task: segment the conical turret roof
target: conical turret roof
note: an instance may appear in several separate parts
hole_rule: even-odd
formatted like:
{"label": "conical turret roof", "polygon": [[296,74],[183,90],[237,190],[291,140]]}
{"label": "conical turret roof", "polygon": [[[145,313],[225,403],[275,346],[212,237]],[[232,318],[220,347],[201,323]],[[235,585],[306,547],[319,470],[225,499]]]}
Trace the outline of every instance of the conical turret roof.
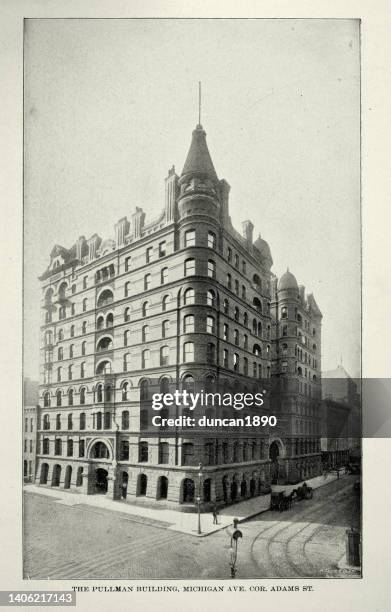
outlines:
{"label": "conical turret roof", "polygon": [[183,169],[181,176],[182,177],[186,175],[201,175],[206,176],[218,182],[218,179],[208,148],[206,141],[206,134],[201,125],[197,125],[195,130],[192,133],[192,139],[190,147]]}

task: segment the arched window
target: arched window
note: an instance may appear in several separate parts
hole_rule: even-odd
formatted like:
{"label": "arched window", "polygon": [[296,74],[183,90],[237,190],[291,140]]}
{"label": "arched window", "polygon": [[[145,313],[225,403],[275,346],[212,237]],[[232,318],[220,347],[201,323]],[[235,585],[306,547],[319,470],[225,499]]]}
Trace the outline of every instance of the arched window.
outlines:
{"label": "arched window", "polygon": [[244,326],[248,327],[248,315],[246,311],[243,316],[243,322]]}
{"label": "arched window", "polygon": [[257,356],[261,356],[262,354],[261,348],[259,344],[254,344],[253,347],[253,354]]}
{"label": "arched window", "polygon": [[238,329],[235,329],[234,332],[234,344],[237,346],[239,346],[239,333]]}
{"label": "arched window", "polygon": [[86,396],[86,390],[83,386],[80,391],[80,404],[83,405],[85,404]]}
{"label": "arched window", "polygon": [[43,454],[49,454],[49,440],[48,438],[44,438],[43,440],[42,451]]}
{"label": "arched window", "polygon": [[262,314],[262,306],[261,302],[258,297],[254,297],[253,300],[253,305],[256,310],[261,314]]}
{"label": "arched window", "polygon": [[227,276],[227,288],[230,289],[232,288],[232,277],[230,273],[228,273]]}
{"label": "arched window", "polygon": [[248,336],[245,334],[244,333],[243,340],[243,347],[244,349],[248,349]]}
{"label": "arched window", "polygon": [[239,355],[236,353],[234,353],[233,358],[233,367],[234,371],[239,371]]}
{"label": "arched window", "polygon": [[96,389],[96,401],[100,403],[101,402],[103,401],[103,385],[99,383]]}
{"label": "arched window", "polygon": [[62,378],[62,369],[63,368],[59,367],[57,369],[57,382],[61,382]]}
{"label": "arched window", "polygon": [[140,400],[143,401],[148,400],[149,396],[148,380],[143,380],[140,385]]}
{"label": "arched window", "polygon": [[85,374],[85,364],[83,361],[80,365],[80,378],[84,378]]}
{"label": "arched window", "polygon": [[162,310],[163,312],[167,310],[167,308],[169,301],[169,296],[167,295],[163,297],[162,302]]}
{"label": "arched window", "polygon": [[105,360],[105,361],[100,362],[96,369],[96,373],[99,374],[110,374],[111,372],[111,363],[109,360]]}
{"label": "arched window", "polygon": [[150,353],[149,349],[145,349],[142,353],[142,368],[149,368],[150,366]]}
{"label": "arched window", "polygon": [[123,339],[124,346],[128,346],[129,342],[130,333],[129,330],[125,330],[124,332]]}
{"label": "arched window", "polygon": [[74,390],[72,389],[69,390],[68,399],[68,404],[69,406],[73,406],[74,400]]}
{"label": "arched window", "polygon": [[103,316],[99,316],[97,320],[97,324],[96,325],[98,330],[99,330],[103,329],[104,325],[104,318]]}
{"label": "arched window", "polygon": [[130,320],[130,309],[128,306],[126,309],[125,307],[124,316],[124,322],[126,322]]}
{"label": "arched window", "polygon": [[187,305],[193,305],[195,302],[195,294],[194,289],[190,288],[186,290],[184,294],[184,304]]}
{"label": "arched window", "polygon": [[83,357],[86,353],[86,341],[83,341],[81,347],[81,354]]}
{"label": "arched window", "polygon": [[73,325],[71,325],[70,330],[70,337],[73,338],[75,334],[75,326]]}
{"label": "arched window", "polygon": [[68,368],[68,380],[72,380],[73,376],[73,365],[69,365]]}
{"label": "arched window", "polygon": [[124,461],[128,461],[129,459],[129,443],[127,440],[123,440],[121,441],[120,450],[120,459]]}
{"label": "arched window", "polygon": [[87,329],[87,323],[85,320],[82,324],[82,334],[85,334]]}
{"label": "arched window", "polygon": [[170,322],[167,320],[166,320],[162,322],[162,337],[163,339],[167,337],[169,333],[169,326]]}
{"label": "arched window", "polygon": [[148,325],[144,325],[142,328],[142,342],[144,343],[148,341],[149,339],[149,327]]}
{"label": "arched window", "polygon": [[160,393],[165,394],[165,393],[169,393],[169,388],[170,382],[168,378],[167,377],[163,377],[160,382],[160,386],[159,384],[160,389]]}
{"label": "arched window", "polygon": [[67,442],[67,456],[73,456],[73,440],[71,439],[70,438]]}
{"label": "arched window", "polygon": [[147,301],[143,303],[142,308],[142,316],[144,317],[148,316],[149,309],[149,305],[148,301]]}
{"label": "arched window", "polygon": [[80,430],[85,430],[86,426],[86,414],[82,412],[79,416],[79,424]]}
{"label": "arched window", "polygon": [[43,397],[44,403],[44,407],[50,407],[51,403],[50,398],[50,394],[49,392],[45,392]]}
{"label": "arched window", "polygon": [[[79,440],[79,457],[84,457],[85,455],[85,440]],[[79,481],[79,485],[77,484],[77,486],[80,486],[81,485],[79,473],[80,470],[83,470],[83,468],[79,468],[78,470],[78,474],[79,480],[76,482],[78,483]]]}
{"label": "arched window", "polygon": [[257,335],[257,323],[256,319],[253,319],[252,327],[253,331],[253,334],[256,335]]}
{"label": "arched window", "polygon": [[122,385],[122,401],[127,401],[128,399],[128,392],[129,384],[130,383],[126,382]]}
{"label": "arched window", "polygon": [[240,316],[239,312],[239,308],[237,307],[235,307],[234,312],[234,317],[235,321],[239,322],[239,316]]}
{"label": "arched window", "polygon": [[56,393],[56,404],[58,407],[62,405],[62,397],[61,390],[58,390]]}
{"label": "arched window", "polygon": [[224,314],[228,315],[229,313],[229,300],[225,298],[223,308]]}
{"label": "arched window", "polygon": [[209,278],[215,278],[216,276],[216,265],[215,261],[211,260],[208,260],[207,273]]}
{"label": "arched window", "polygon": [[130,355],[129,353],[125,353],[123,357],[123,371],[125,372],[129,371],[130,365]]}
{"label": "arched window", "polygon": [[235,280],[235,291],[236,295],[239,295],[239,281],[237,280]]}
{"label": "arched window", "polygon": [[121,427],[124,431],[125,430],[129,429],[129,411],[124,411],[122,412]]}
{"label": "arched window", "polygon": [[194,343],[192,342],[185,342],[183,346],[183,359],[184,363],[193,362],[194,360]]}
{"label": "arched window", "polygon": [[106,328],[109,328],[113,326],[114,316],[113,318],[113,313],[108,313],[106,319]]}
{"label": "arched window", "polygon": [[195,260],[194,258],[190,258],[190,259],[185,260],[184,267],[184,275],[185,277],[190,276],[195,274]]}
{"label": "arched window", "polygon": [[48,414],[45,414],[43,418],[43,429],[45,430],[49,430],[50,428],[50,418]]}
{"label": "arched window", "polygon": [[151,274],[146,274],[144,277],[144,289],[145,291],[150,289],[151,283]]}
{"label": "arched window", "polygon": [[195,320],[194,315],[186,315],[184,318],[184,333],[193,333],[195,329]]}
{"label": "arched window", "polygon": [[243,284],[242,286],[242,299],[245,300],[246,298],[246,288]]}
{"label": "arched window", "polygon": [[257,329],[257,333],[259,337],[262,337],[262,323],[260,322],[258,322]]}
{"label": "arched window", "polygon": [[59,347],[58,350],[58,356],[57,354],[58,361],[59,361],[63,360],[63,347]]}
{"label": "arched window", "polygon": [[125,258],[125,272],[129,271],[131,262],[131,257],[129,256]]}
{"label": "arched window", "polygon": [[162,346],[160,350],[160,364],[161,366],[165,366],[169,364],[169,347],[167,346]]}
{"label": "arched window", "polygon": [[183,390],[187,390],[188,393],[194,393],[195,387],[195,383],[194,379],[192,375],[188,374],[183,378],[182,383],[182,388]]}
{"label": "arched window", "polygon": [[97,303],[98,308],[104,307],[109,305],[113,302],[114,298],[112,291],[109,289],[105,289],[99,296]]}
{"label": "arched window", "polygon": [[130,293],[130,283],[129,281],[125,283],[124,288],[124,297],[129,297]]}
{"label": "arched window", "polygon": [[161,283],[162,285],[166,283],[167,283],[168,279],[168,268],[163,268],[161,271]]}
{"label": "arched window", "polygon": [[[282,336],[285,337],[288,335],[288,327],[287,325],[283,325],[282,328]],[[299,334],[299,340],[303,339],[302,338],[301,334]]]}
{"label": "arched window", "polygon": [[105,401],[107,402],[111,401],[112,392],[112,388],[111,385],[106,385],[105,388]]}
{"label": "arched window", "polygon": [[283,355],[286,355],[288,352],[288,345],[285,343],[284,342],[281,346],[281,350]]}
{"label": "arched window", "polygon": [[215,301],[216,297],[215,296],[215,292],[211,290],[208,290],[207,293],[207,305],[211,307],[215,307]]}
{"label": "arched window", "polygon": [[139,442],[139,462],[148,462],[148,443],[144,441],[140,441],[142,442]]}
{"label": "arched window", "polygon": [[82,304],[82,311],[85,312],[87,311],[87,298],[84,298]]}

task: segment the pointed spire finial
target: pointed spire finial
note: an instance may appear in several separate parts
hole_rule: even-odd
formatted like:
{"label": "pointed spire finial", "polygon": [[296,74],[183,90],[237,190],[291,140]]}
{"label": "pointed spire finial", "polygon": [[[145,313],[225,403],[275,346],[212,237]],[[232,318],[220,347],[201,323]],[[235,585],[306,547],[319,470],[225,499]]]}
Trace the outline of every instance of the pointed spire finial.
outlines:
{"label": "pointed spire finial", "polygon": [[202,129],[201,120],[201,81],[199,81],[198,84],[198,120],[197,129]]}

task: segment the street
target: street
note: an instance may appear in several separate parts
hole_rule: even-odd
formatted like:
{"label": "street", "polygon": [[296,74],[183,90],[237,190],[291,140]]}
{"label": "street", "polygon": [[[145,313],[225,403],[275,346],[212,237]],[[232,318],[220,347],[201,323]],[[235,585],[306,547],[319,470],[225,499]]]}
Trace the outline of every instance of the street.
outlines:
{"label": "street", "polygon": [[[229,578],[230,537],[226,529],[202,538],[167,530],[167,524],[127,515],[81,504],[75,506],[36,493],[26,493],[24,501],[24,577],[34,579],[142,579]],[[240,525],[243,536],[238,546],[237,578],[308,577],[347,577],[336,565],[345,552],[345,531],[349,526],[359,526],[359,514],[357,494],[353,490],[353,484],[357,477],[346,476],[314,491],[314,499],[298,502],[287,512],[266,512]],[[212,516],[202,516],[202,521],[213,521]]]}

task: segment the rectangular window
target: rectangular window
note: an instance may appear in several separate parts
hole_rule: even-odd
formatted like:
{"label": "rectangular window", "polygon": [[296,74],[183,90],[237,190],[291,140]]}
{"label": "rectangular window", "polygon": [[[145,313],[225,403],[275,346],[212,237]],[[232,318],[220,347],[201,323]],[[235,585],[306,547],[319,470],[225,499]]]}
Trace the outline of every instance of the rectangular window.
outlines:
{"label": "rectangular window", "polygon": [[185,276],[195,275],[195,259],[189,259],[185,261],[184,272]]}
{"label": "rectangular window", "polygon": [[226,341],[228,341],[229,337],[229,329],[228,324],[224,324],[223,329],[223,339]]}
{"label": "rectangular window", "polygon": [[215,278],[216,274],[216,265],[214,261],[210,260],[208,262],[208,277],[213,278]]}
{"label": "rectangular window", "polygon": [[187,230],[185,234],[185,247],[188,247],[195,246],[196,239],[196,235],[195,230]]}
{"label": "rectangular window", "polygon": [[223,366],[227,368],[228,366],[228,351],[229,350],[225,349],[223,351]]}
{"label": "rectangular window", "polygon": [[235,256],[235,266],[238,270],[239,266],[239,256],[237,253]]}
{"label": "rectangular window", "polygon": [[146,263],[150,263],[152,256],[153,251],[153,247],[148,247],[146,250]]}
{"label": "rectangular window", "polygon": [[159,243],[159,257],[164,257],[166,254],[166,243],[165,241],[161,241],[163,242]]}
{"label": "rectangular window", "polygon": [[192,342],[187,342],[185,343],[184,344],[183,357],[185,363],[194,361],[194,343]]}
{"label": "rectangular window", "polygon": [[186,315],[184,318],[184,333],[192,333],[195,331],[194,320],[194,315]]}
{"label": "rectangular window", "polygon": [[212,232],[208,232],[208,247],[212,249],[215,249],[216,245],[216,235]]}
{"label": "rectangular window", "polygon": [[215,332],[215,321],[214,317],[210,316],[207,316],[206,321],[206,329],[207,333],[214,334]]}

